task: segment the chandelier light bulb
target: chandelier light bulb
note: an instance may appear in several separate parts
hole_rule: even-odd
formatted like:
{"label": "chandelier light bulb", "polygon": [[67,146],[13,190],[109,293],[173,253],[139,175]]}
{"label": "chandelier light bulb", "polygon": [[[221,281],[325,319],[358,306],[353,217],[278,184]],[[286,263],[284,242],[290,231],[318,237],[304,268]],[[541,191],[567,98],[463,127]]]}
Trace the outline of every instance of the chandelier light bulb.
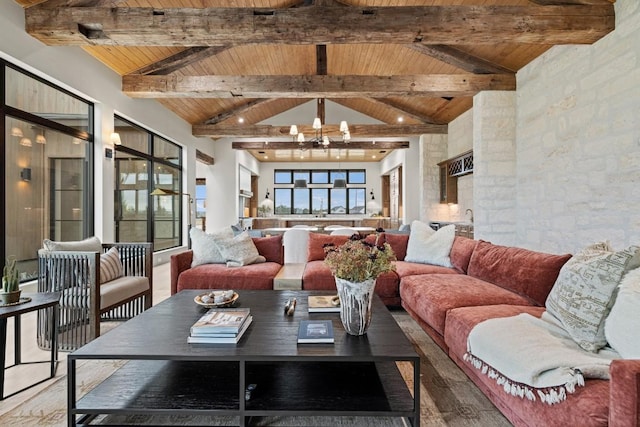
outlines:
{"label": "chandelier light bulb", "polygon": [[303,133],[297,133],[298,137],[297,139],[299,143],[303,143],[305,142],[304,135]]}
{"label": "chandelier light bulb", "polygon": [[340,132],[344,133],[349,131],[347,122],[343,120],[343,121],[340,122]]}
{"label": "chandelier light bulb", "polygon": [[320,130],[322,126],[320,119],[321,118],[316,117],[313,122],[313,126],[312,124],[313,129],[318,130]]}
{"label": "chandelier light bulb", "polygon": [[299,135],[298,133],[298,129],[296,125],[291,125],[290,130],[290,135],[294,136]]}
{"label": "chandelier light bulb", "polygon": [[329,145],[330,143],[328,136],[325,135],[323,138],[323,139],[322,143],[325,147]]}

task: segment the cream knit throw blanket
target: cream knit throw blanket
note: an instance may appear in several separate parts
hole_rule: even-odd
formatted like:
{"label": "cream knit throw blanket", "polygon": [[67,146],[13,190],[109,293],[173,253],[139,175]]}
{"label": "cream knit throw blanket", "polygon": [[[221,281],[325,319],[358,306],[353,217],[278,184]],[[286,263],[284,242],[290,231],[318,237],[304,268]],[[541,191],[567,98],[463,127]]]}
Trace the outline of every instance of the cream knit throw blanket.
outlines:
{"label": "cream knit throw blanket", "polygon": [[549,314],[545,312],[540,319],[525,313],[511,317],[490,319],[477,324],[470,333],[468,339],[468,351],[463,358],[502,386],[507,393],[534,401],[538,397],[543,402],[550,404],[558,403],[566,399],[566,395],[575,391],[576,386],[584,386],[584,378],[609,379],[609,363],[620,356],[608,347],[597,353],[591,353],[580,348],[563,329],[559,321]]}

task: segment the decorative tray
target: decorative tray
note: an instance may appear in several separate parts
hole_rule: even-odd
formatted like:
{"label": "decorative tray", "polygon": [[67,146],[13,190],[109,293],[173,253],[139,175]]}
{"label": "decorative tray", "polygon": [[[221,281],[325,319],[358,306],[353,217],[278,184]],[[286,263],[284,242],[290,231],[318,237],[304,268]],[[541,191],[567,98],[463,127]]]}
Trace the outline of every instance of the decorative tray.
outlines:
{"label": "decorative tray", "polygon": [[[236,302],[239,297],[238,293],[231,291],[211,291],[196,296],[194,299],[195,302],[200,305],[207,308],[217,308],[230,307]],[[214,299],[217,296],[223,296],[225,292],[232,292],[232,296],[219,302],[215,302]]]}

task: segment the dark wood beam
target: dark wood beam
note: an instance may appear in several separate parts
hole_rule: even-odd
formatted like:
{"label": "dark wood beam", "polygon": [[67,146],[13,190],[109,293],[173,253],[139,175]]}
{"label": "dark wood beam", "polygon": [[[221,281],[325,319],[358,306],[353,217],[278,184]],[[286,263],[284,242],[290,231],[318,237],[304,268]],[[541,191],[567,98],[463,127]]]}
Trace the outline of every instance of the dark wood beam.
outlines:
{"label": "dark wood beam", "polygon": [[138,70],[131,74],[148,75],[166,75],[178,70],[191,64],[218,54],[228,49],[228,46],[217,46],[213,47],[196,47],[188,48],[169,57],[149,65]]}
{"label": "dark wood beam", "polygon": [[514,71],[472,55],[451,46],[440,45],[411,44],[406,46],[414,50],[471,73],[478,74],[499,74],[504,73],[513,75]]}
{"label": "dark wood beam", "polygon": [[129,75],[123,76],[123,92],[134,98],[233,98],[237,97],[258,98],[326,98],[412,96],[446,97],[451,96],[471,96],[482,90],[516,90],[515,76],[507,74],[453,74],[449,75],[343,76],[330,75],[324,76],[276,75],[254,76],[151,76]]}
{"label": "dark wood beam", "polygon": [[591,44],[615,29],[615,12],[612,4],[596,5],[544,6],[458,6],[364,7],[304,7],[280,9],[252,8],[167,8],[137,7],[65,7],[51,8],[35,6],[25,9],[26,31],[47,45],[184,46],[213,46],[243,44],[346,44],[350,43],[429,44],[493,44],[507,40],[511,43],[572,44]]}
{"label": "dark wood beam", "polygon": [[[193,135],[198,137],[205,136],[216,138],[227,137],[248,137],[271,138],[290,138],[293,143],[293,138],[289,135],[290,127],[286,126],[258,125],[192,125],[192,131]],[[403,124],[367,125],[349,124],[350,132],[353,138],[374,137],[396,137],[426,134],[446,134],[448,129],[447,125],[434,125],[430,124],[412,125]],[[325,125],[323,128],[323,133],[333,138],[339,139],[339,125]],[[308,135],[313,135],[315,132],[311,125],[298,125],[298,131]]]}
{"label": "dark wood beam", "polygon": [[529,0],[530,2],[541,5],[602,5],[611,4],[615,2],[615,0]]}
{"label": "dark wood beam", "polygon": [[[372,149],[389,150],[409,148],[410,144],[409,141],[352,141],[347,144],[340,142],[336,142],[330,145],[330,148],[353,149]],[[267,143],[263,142],[245,142],[235,141],[231,143],[233,149],[244,150],[296,150],[300,148],[300,143],[288,141],[271,141]]]}
{"label": "dark wood beam", "polygon": [[431,117],[427,117],[423,114],[407,106],[387,98],[371,98],[370,102],[378,103],[383,105],[388,108],[391,108],[395,110],[399,113],[412,118],[420,121],[427,124],[441,124],[435,119]]}

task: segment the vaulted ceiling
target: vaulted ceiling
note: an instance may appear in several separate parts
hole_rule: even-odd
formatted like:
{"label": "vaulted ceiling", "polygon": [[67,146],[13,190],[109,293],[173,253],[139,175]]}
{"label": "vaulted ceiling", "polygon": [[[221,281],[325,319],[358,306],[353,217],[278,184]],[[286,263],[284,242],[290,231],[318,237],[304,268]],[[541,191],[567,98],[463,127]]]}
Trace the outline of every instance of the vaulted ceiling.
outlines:
{"label": "vaulted ceiling", "polygon": [[[233,147],[249,150],[262,161],[298,160],[288,125],[265,125],[260,122],[315,99],[319,116],[323,118],[326,99],[376,119],[383,124],[349,123],[352,141],[342,156],[343,161],[365,161],[374,153],[405,147],[407,136],[447,132],[447,124],[472,107],[472,97],[481,90],[516,90],[515,73],[555,44],[592,44],[615,28],[613,0],[342,0],[87,0],[15,0],[25,8],[26,32],[48,45],[79,46],[122,76],[122,91],[133,98],[154,98],[193,126],[193,135],[212,137],[212,145],[220,137],[238,138]],[[335,160],[336,150],[312,150],[315,161]],[[327,123],[323,130],[337,136],[338,123]],[[307,135],[313,134],[309,124],[295,123]],[[243,138],[255,138],[263,142],[238,142]]]}

